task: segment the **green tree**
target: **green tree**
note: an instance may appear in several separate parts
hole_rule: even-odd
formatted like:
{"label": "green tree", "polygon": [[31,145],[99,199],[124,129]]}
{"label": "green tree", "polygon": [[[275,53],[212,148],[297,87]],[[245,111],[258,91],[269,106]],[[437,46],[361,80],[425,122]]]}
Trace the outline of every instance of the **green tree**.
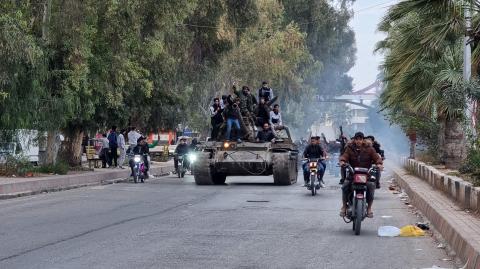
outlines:
{"label": "green tree", "polygon": [[386,58],[384,66],[386,91],[382,94],[382,103],[384,107],[389,109],[394,119],[403,122],[407,129],[417,127],[411,118],[426,119],[439,123],[438,146],[441,151],[441,159],[448,167],[457,168],[466,156],[466,140],[463,128],[465,102],[467,95],[467,87],[462,78],[462,43],[465,26],[463,20],[463,7],[459,1],[404,1],[392,7],[378,28],[389,35],[378,47],[385,50]]}

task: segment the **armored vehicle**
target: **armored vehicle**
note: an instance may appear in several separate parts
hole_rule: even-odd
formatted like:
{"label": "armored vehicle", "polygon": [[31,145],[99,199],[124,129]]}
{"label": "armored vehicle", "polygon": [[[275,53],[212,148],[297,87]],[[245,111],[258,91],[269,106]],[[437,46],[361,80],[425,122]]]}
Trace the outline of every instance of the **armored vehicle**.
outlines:
{"label": "armored vehicle", "polygon": [[277,138],[275,142],[262,143],[246,142],[239,143],[233,142],[210,141],[205,144],[197,155],[196,161],[192,164],[192,170],[196,184],[201,185],[224,184],[226,180],[227,176],[266,176],[273,175],[273,180],[276,185],[290,185],[296,183],[298,171],[297,163],[298,161],[298,152],[297,147],[293,142],[288,128],[276,132]]}

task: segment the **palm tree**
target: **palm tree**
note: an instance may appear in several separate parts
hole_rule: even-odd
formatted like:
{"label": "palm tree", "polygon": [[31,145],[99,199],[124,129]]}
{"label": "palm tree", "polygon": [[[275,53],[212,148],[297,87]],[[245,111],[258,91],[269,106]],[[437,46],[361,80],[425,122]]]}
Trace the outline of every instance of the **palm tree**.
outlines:
{"label": "palm tree", "polygon": [[[391,8],[379,26],[379,30],[386,32],[389,36],[377,45],[378,49],[385,51],[386,57],[383,67],[385,75],[385,91],[381,96],[382,106],[398,117],[415,115],[419,120],[423,118],[436,121],[440,126],[438,137],[439,153],[448,168],[457,168],[466,156],[466,141],[463,126],[466,93],[462,73],[462,62],[463,36],[466,30],[463,15],[463,6],[460,1],[446,0],[408,0],[399,3]],[[474,64],[480,63],[475,31],[471,33],[474,46]]]}

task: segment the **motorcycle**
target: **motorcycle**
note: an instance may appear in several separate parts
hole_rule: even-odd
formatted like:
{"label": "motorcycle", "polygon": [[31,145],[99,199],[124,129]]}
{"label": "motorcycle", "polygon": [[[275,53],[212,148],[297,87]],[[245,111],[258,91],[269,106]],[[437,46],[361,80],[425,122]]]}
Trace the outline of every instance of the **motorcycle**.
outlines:
{"label": "motorcycle", "polygon": [[138,182],[144,183],[146,178],[148,177],[147,173],[146,172],[146,167],[144,161],[144,156],[146,155],[133,155],[134,166],[133,169],[133,175],[134,183],[140,183]]}
{"label": "motorcycle", "polygon": [[179,178],[184,178],[185,175],[188,170],[187,161],[187,155],[180,155],[176,158],[178,158],[178,164],[177,171],[176,171]]}
{"label": "motorcycle", "polygon": [[307,163],[309,171],[309,179],[310,177],[309,184],[305,187],[307,187],[307,189],[311,191],[312,196],[316,195],[318,189],[320,189],[320,185],[318,177],[318,170],[319,160],[321,159],[305,159],[304,161]]}
{"label": "motorcycle", "polygon": [[[353,222],[353,226],[352,228],[355,234],[355,235],[359,235],[361,231],[361,225],[362,221],[366,218],[367,214],[367,182],[375,182],[376,180],[375,176],[378,168],[374,165],[370,169],[364,168],[354,168],[348,164],[346,168],[347,173],[347,177],[352,181],[351,186],[351,192],[347,199],[347,210],[346,215],[343,220],[347,223]],[[348,220],[344,219],[347,218]]]}

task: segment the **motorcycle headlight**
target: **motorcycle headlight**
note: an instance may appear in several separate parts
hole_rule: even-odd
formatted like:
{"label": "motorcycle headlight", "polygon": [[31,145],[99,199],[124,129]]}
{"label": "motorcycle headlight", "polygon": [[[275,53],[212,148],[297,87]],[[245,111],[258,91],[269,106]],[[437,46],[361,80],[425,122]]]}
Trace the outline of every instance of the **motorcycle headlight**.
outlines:
{"label": "motorcycle headlight", "polygon": [[310,168],[316,168],[317,167],[317,163],[315,162],[310,162],[309,164]]}
{"label": "motorcycle headlight", "polygon": [[136,162],[140,162],[141,161],[141,157],[139,155],[135,155],[134,157],[134,161]]}
{"label": "motorcycle headlight", "polygon": [[194,154],[189,154],[188,158],[190,162],[191,163],[195,162],[197,160],[197,156]]}

